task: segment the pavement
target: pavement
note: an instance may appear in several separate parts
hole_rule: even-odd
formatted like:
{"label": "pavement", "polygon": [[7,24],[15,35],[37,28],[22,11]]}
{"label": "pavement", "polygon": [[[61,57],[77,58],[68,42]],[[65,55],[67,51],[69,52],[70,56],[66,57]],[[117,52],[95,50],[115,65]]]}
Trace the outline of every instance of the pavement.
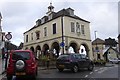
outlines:
{"label": "pavement", "polygon": [[5,74],[4,75],[5,71],[5,67],[4,69],[5,64],[5,60],[2,60],[0,57],[0,80],[2,79],[2,78]]}
{"label": "pavement", "polygon": [[110,63],[106,63],[105,67],[111,67],[115,65],[115,64]]}

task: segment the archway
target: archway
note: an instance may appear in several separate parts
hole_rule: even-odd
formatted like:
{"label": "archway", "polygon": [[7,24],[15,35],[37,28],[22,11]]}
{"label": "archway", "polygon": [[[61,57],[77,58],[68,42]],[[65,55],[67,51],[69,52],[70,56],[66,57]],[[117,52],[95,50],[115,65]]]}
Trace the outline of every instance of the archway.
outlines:
{"label": "archway", "polygon": [[31,47],[30,50],[34,52],[34,47]]}
{"label": "archway", "polygon": [[27,50],[29,48],[27,47],[24,49]]}
{"label": "archway", "polygon": [[36,48],[36,53],[35,55],[38,59],[41,54],[41,47],[38,45]]}
{"label": "archway", "polygon": [[80,49],[79,52],[86,55],[88,58],[89,56],[89,50],[88,46],[84,43],[80,45]]}
{"label": "archway", "polygon": [[46,55],[49,49],[49,48],[48,44],[44,44],[43,49],[42,50],[44,55]]}
{"label": "archway", "polygon": [[52,50],[54,55],[56,55],[58,58],[59,55],[60,47],[58,42],[54,42],[51,47]]}
{"label": "archway", "polygon": [[35,55],[34,51],[34,47],[31,47],[30,49],[34,54]]}
{"label": "archway", "polygon": [[68,47],[72,47],[75,53],[79,52],[78,51],[78,47],[76,43],[74,42],[70,43],[70,46]]}

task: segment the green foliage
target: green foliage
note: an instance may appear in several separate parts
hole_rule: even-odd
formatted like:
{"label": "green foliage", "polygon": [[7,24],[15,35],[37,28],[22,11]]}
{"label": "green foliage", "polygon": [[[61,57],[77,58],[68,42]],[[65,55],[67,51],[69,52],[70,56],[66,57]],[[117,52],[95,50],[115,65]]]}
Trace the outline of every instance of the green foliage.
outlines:
{"label": "green foliage", "polygon": [[95,60],[94,63],[97,64],[106,64],[106,61],[104,60]]}
{"label": "green foliage", "polygon": [[47,56],[42,56],[38,59],[41,61],[45,61],[49,60],[49,57]]}

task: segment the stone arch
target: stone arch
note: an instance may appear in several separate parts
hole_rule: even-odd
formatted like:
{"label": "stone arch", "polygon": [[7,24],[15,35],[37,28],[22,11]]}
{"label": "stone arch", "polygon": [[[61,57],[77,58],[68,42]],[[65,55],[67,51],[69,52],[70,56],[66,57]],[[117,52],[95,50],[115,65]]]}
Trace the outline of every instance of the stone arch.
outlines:
{"label": "stone arch", "polygon": [[69,48],[71,46],[74,50],[75,53],[78,53],[78,46],[77,42],[73,41],[72,40],[69,44]]}
{"label": "stone arch", "polygon": [[30,47],[30,50],[34,52],[34,47]]}
{"label": "stone arch", "polygon": [[49,50],[49,45],[48,44],[44,44],[42,50],[43,54],[46,55],[48,50]]}
{"label": "stone arch", "polygon": [[35,52],[33,45],[31,48],[30,46],[30,49],[33,53],[35,55],[34,51]]}
{"label": "stone arch", "polygon": [[35,56],[38,58],[41,53],[41,48],[38,44],[36,47],[36,52]]}
{"label": "stone arch", "polygon": [[24,49],[27,50],[29,48],[27,47]]}
{"label": "stone arch", "polygon": [[86,52],[86,56],[89,57],[89,50],[90,52],[89,47],[86,43],[82,43],[81,42],[80,47],[81,45],[84,46]]}
{"label": "stone arch", "polygon": [[54,48],[56,51],[55,50],[56,53],[58,58],[59,55],[60,47],[58,42],[53,42],[51,46],[51,50],[52,50],[54,54]]}

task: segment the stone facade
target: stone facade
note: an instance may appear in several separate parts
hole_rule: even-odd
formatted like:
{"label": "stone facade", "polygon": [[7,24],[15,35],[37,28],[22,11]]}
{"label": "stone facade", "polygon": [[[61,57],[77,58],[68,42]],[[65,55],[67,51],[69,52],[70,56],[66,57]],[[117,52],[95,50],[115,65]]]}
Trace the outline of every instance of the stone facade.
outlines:
{"label": "stone facade", "polygon": [[[92,42],[92,47],[94,56],[94,60],[100,60],[98,59],[102,60],[100,59],[104,60],[103,54],[104,54],[105,45],[105,41],[101,39],[98,38],[96,39]],[[97,47],[97,48],[96,49],[96,47]]]}
{"label": "stone facade", "polygon": [[[74,50],[75,53],[78,53],[81,45],[83,45],[85,47],[87,55],[90,59],[93,59],[92,48],[91,42],[90,29],[90,22],[83,19],[75,15],[74,14],[74,10],[70,8],[66,9],[63,9],[57,12],[54,12],[54,8],[51,4],[48,8],[47,16],[42,17],[44,18],[39,19],[36,21],[36,25],[32,28],[24,33],[24,44],[23,48],[26,49],[30,49],[35,52],[36,57],[39,53],[47,54],[45,53],[48,51],[52,51],[53,53],[55,52],[59,57],[59,53],[63,53],[64,50],[64,53],[68,52],[69,47],[71,46]],[[48,13],[49,11],[49,15]]]}

